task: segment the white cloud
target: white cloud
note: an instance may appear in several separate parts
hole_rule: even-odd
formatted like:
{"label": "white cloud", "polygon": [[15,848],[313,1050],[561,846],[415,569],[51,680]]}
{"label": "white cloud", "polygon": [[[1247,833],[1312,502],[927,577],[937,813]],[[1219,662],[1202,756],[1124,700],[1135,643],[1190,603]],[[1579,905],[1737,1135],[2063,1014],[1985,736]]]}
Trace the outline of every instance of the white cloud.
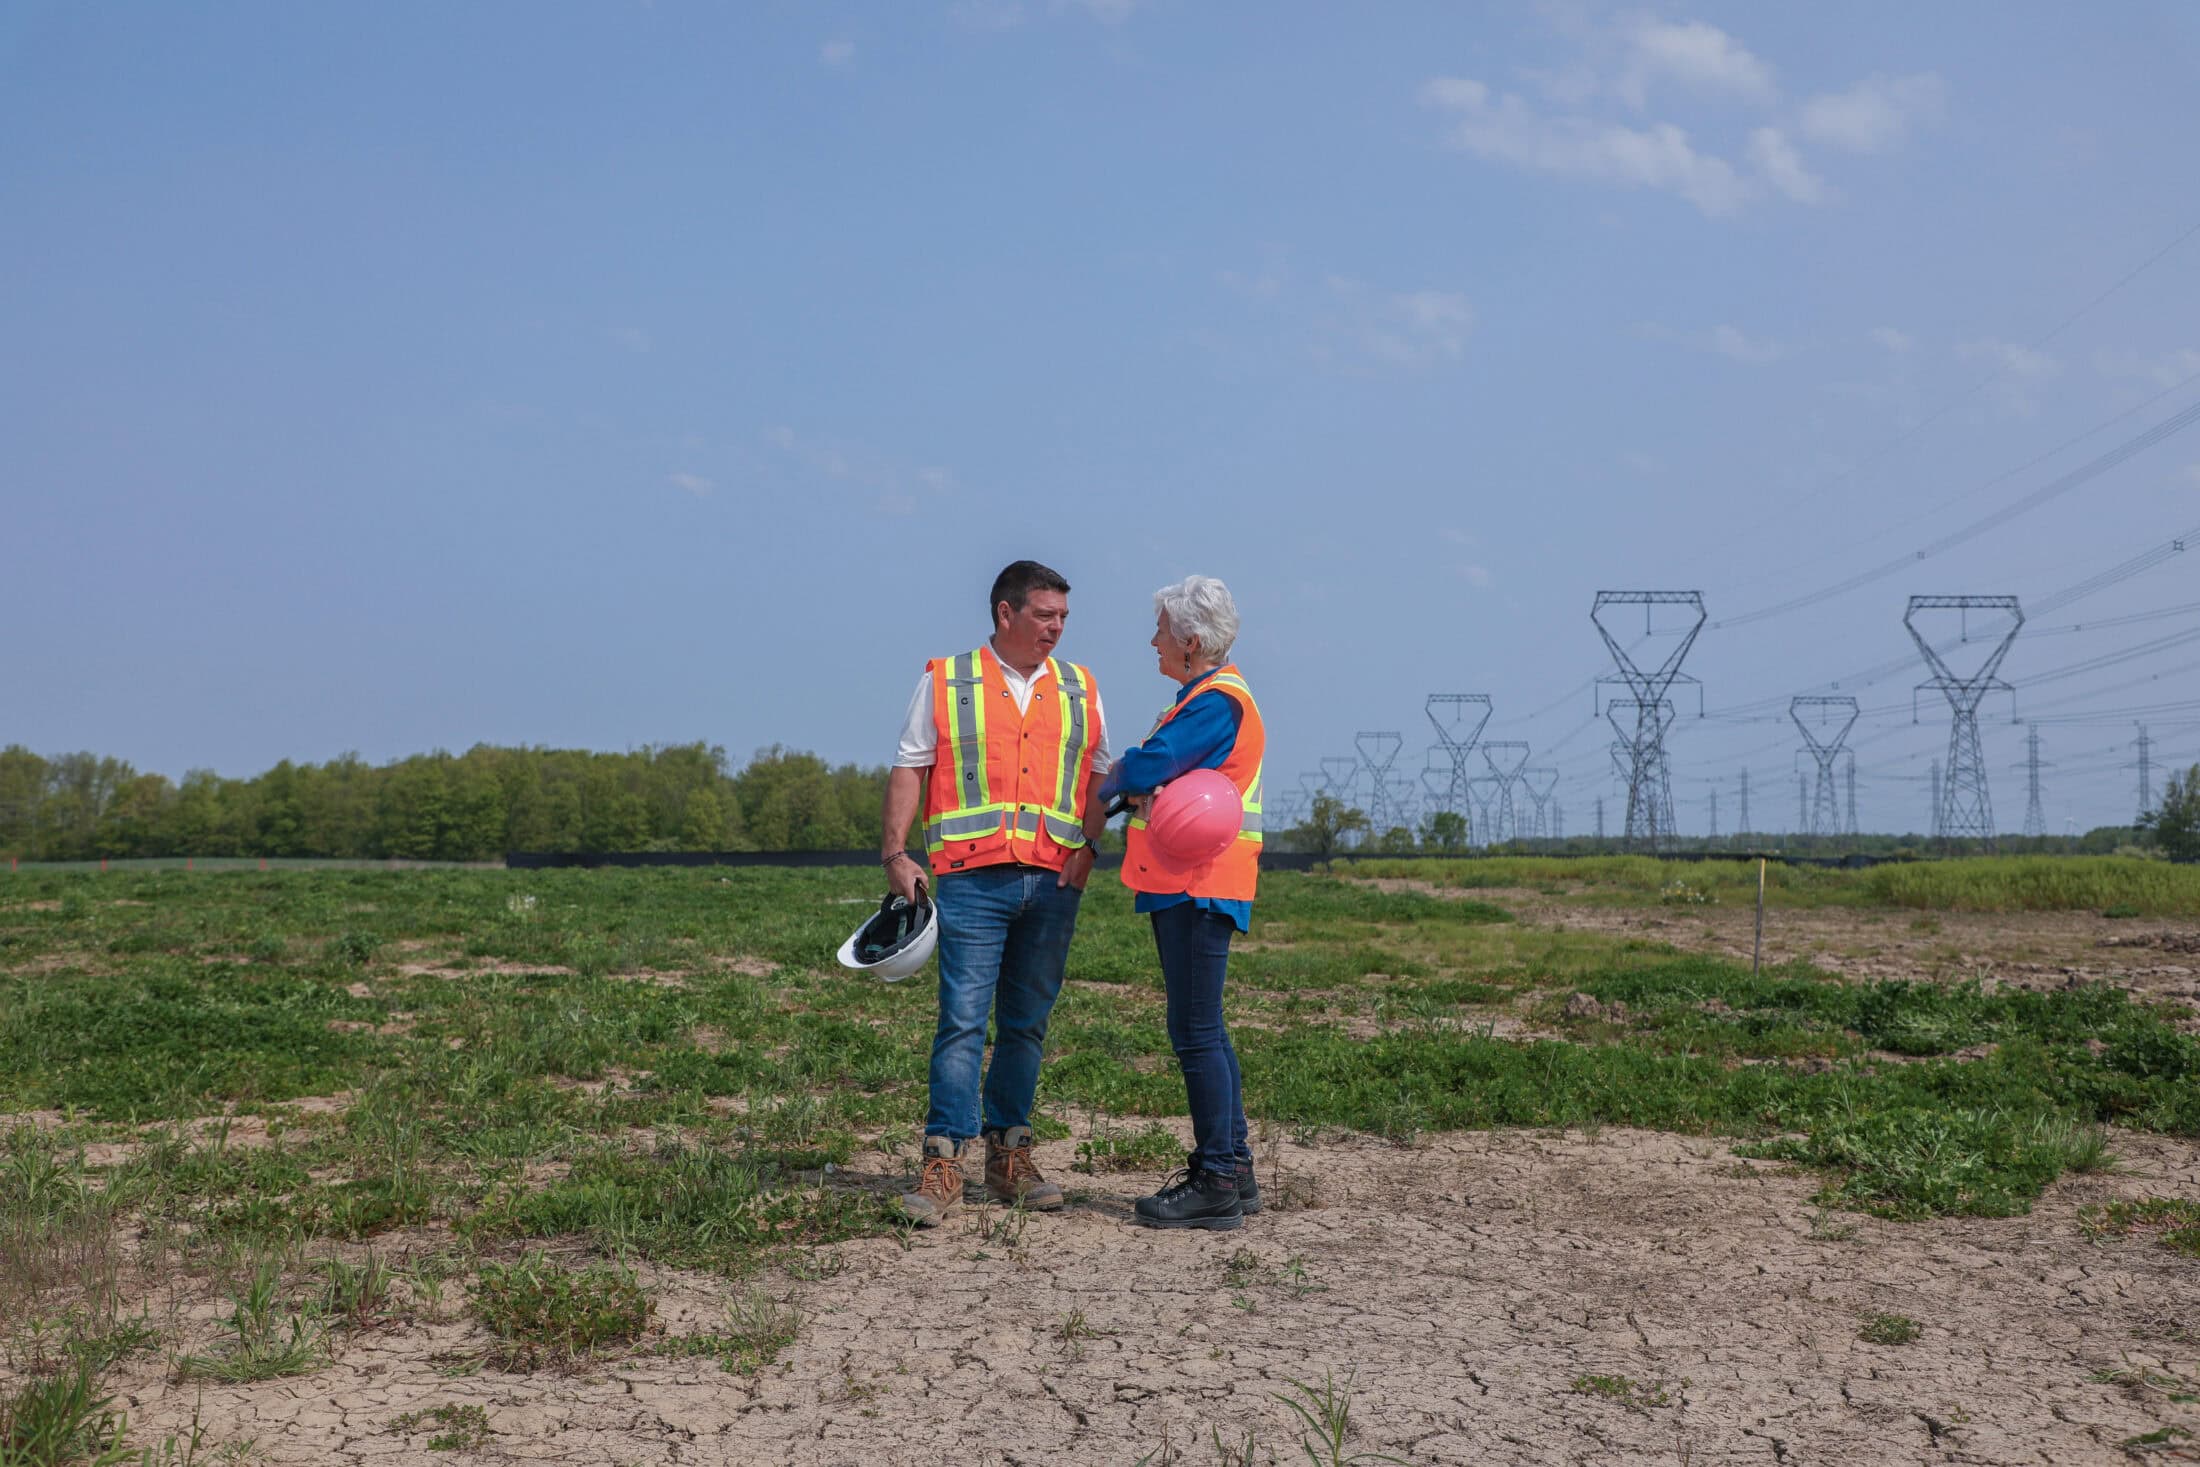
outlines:
{"label": "white cloud", "polygon": [[1693,91],[1724,94],[1749,102],[1768,104],[1777,96],[1771,68],[1728,33],[1703,21],[1672,23],[1643,17],[1626,29],[1629,57],[1614,90],[1624,100],[1639,108],[1646,102],[1649,84],[1654,80],[1670,81]]}
{"label": "white cloud", "polygon": [[1960,344],[1955,348],[1958,357],[1967,361],[1985,361],[1994,365],[1999,372],[2026,379],[2042,380],[2058,372],[2061,366],[2052,356],[2036,349],[1991,338]]}
{"label": "white cloud", "polygon": [[1273,246],[1264,251],[1261,265],[1255,270],[1226,269],[1218,273],[1218,280],[1234,293],[1258,299],[1272,299],[1284,289],[1290,278],[1283,251]]}
{"label": "white cloud", "polygon": [[1709,343],[1712,350],[1735,361],[1751,364],[1766,364],[1777,360],[1786,354],[1786,349],[1777,343],[1750,338],[1732,325],[1722,324],[1711,330]]}
{"label": "white cloud", "polygon": [[1357,281],[1333,276],[1327,282],[1332,295],[1343,310],[1334,329],[1360,352],[1388,365],[1417,368],[1459,358],[1475,322],[1475,312],[1464,294],[1438,290],[1391,293],[1373,291]]}
{"label": "white cloud", "polygon": [[1803,104],[1798,121],[1803,134],[1818,143],[1864,153],[1887,151],[1904,141],[1912,127],[1936,119],[1945,103],[1946,86],[1935,72],[1896,77],[1876,73],[1844,92],[1816,95]]}
{"label": "white cloud", "polygon": [[2200,372],[2200,351],[2182,347],[2153,357],[2130,351],[2097,353],[2095,361],[2096,370],[2106,376],[2143,378],[2163,387],[2173,387]]}
{"label": "white cloud", "polygon": [[855,41],[843,38],[836,38],[825,41],[820,48],[820,59],[825,65],[837,67],[846,65],[853,59],[856,49]]}
{"label": "white cloud", "polygon": [[613,342],[627,350],[638,354],[649,352],[652,344],[650,336],[640,328],[629,326],[613,327],[608,333]]}
{"label": "white cloud", "polygon": [[1909,352],[1914,347],[1914,337],[1892,326],[1880,326],[1871,329],[1867,334],[1872,341],[1888,352],[1902,354]]}
{"label": "white cloud", "polygon": [[[1117,24],[1128,19],[1141,0],[1066,0],[1069,4],[1083,10],[1104,23]],[[1057,0],[1058,9],[1064,0]]]}
{"label": "white cloud", "polygon": [[1470,563],[1463,567],[1461,573],[1469,583],[1478,588],[1487,589],[1492,583],[1492,575],[1487,568],[1479,564]]}
{"label": "white cloud", "polygon": [[1995,385],[1994,395],[2008,412],[2023,415],[2030,415],[2038,406],[2035,389],[2060,372],[2060,363],[2053,357],[2037,349],[1990,338],[1957,345],[1955,352],[1960,361],[1989,363],[1994,369],[1987,380]]}
{"label": "white cloud", "polygon": [[950,14],[956,23],[970,30],[985,31],[1005,30],[1021,25],[1026,16],[1020,0],[957,0],[950,8]]}
{"label": "white cloud", "polygon": [[715,486],[712,480],[695,474],[684,472],[674,472],[668,476],[668,482],[673,486],[697,498],[702,498],[710,495]]}
{"label": "white cloud", "polygon": [[1678,194],[1710,216],[1734,212],[1748,197],[1749,187],[1726,160],[1696,151],[1684,130],[1665,122],[1642,129],[1594,121],[1582,116],[1542,116],[1515,94],[1494,95],[1485,83],[1467,78],[1437,78],[1423,86],[1422,101],[1454,117],[1447,139],[1452,146],[1480,157],[1532,170]]}
{"label": "white cloud", "polygon": [[1644,322],[1635,329],[1653,340],[1664,341],[1723,356],[1731,360],[1751,365],[1762,365],[1777,361],[1789,354],[1789,348],[1777,342],[1751,337],[1732,324],[1722,324],[1703,332],[1683,332],[1656,322]]}
{"label": "white cloud", "polygon": [[1750,157],[1764,177],[1783,194],[1796,202],[1815,205],[1829,201],[1830,192],[1823,180],[1808,170],[1797,151],[1780,130],[1770,127],[1760,127],[1751,134]]}

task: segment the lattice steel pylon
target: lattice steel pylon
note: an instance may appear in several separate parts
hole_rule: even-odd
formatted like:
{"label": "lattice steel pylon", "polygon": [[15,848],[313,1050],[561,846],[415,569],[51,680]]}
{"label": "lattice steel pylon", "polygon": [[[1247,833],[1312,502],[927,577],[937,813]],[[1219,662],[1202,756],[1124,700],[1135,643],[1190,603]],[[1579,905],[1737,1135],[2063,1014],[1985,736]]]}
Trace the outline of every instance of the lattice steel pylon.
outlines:
{"label": "lattice steel pylon", "polygon": [[1494,844],[1518,838],[1517,817],[1513,795],[1513,787],[1530,754],[1530,745],[1523,741],[1484,741],[1479,745],[1485,761],[1498,782],[1498,789],[1493,805],[1489,843]]}
{"label": "lattice steel pylon", "polygon": [[1361,731],[1355,733],[1354,739],[1361,770],[1369,779],[1370,797],[1367,810],[1372,834],[1379,838],[1399,823],[1398,813],[1393,807],[1394,792],[1391,783],[1391,771],[1403,742],[1403,735],[1395,731]]}
{"label": "lattice steel pylon", "polygon": [[2146,724],[2140,723],[2135,725],[2137,729],[2137,761],[2135,767],[2138,775],[2138,818],[2143,819],[2153,811],[2151,781],[2152,768],[2150,735]]}
{"label": "lattice steel pylon", "polygon": [[[1612,720],[1630,747],[1629,797],[1625,834],[1629,843],[1646,843],[1654,848],[1673,834],[1673,815],[1663,739],[1672,719],[1667,695],[1675,683],[1682,680],[1681,665],[1707,618],[1699,591],[1598,591],[1590,616],[1619,670],[1614,680],[1624,685],[1632,696],[1637,723],[1631,732]],[[1653,607],[1678,606],[1693,612],[1693,618],[1657,667],[1641,668],[1608,624],[1616,607],[1642,605],[1646,636],[1650,634]]]}
{"label": "lattice steel pylon", "polygon": [[1324,782],[1324,793],[1349,806],[1356,804],[1356,784],[1360,763],[1355,756],[1322,756],[1319,762]]}
{"label": "lattice steel pylon", "polygon": [[1837,792],[1836,765],[1846,738],[1859,716],[1859,704],[1853,696],[1798,696],[1791,698],[1790,715],[1802,736],[1817,769],[1813,795],[1808,807],[1803,832],[1813,836],[1834,836],[1842,833]]}
{"label": "lattice steel pylon", "polygon": [[[1948,701],[1952,715],[1950,742],[1940,790],[1937,833],[1945,838],[1974,837],[1991,843],[1994,835],[1988,780],[1978,733],[1977,708],[1988,691],[2014,690],[1996,674],[2025,619],[2017,596],[1910,596],[1903,623],[1934,675],[1917,688],[1935,687]],[[1986,633],[1994,638],[1993,648],[1970,675],[1959,676],[1915,624],[1919,612],[1956,611],[1963,617],[1961,641],[1968,642],[1968,618],[1974,611],[2006,614],[2009,623],[2005,630]]]}
{"label": "lattice steel pylon", "polygon": [[1488,694],[1430,693],[1425,701],[1425,712],[1435,731],[1439,746],[1449,757],[1451,774],[1450,785],[1444,796],[1444,808],[1465,815],[1473,823],[1464,785],[1471,776],[1469,761],[1474,748],[1493,713],[1491,699]]}
{"label": "lattice steel pylon", "polygon": [[1490,774],[1469,779],[1466,783],[1467,796],[1473,805],[1471,831],[1474,842],[1486,847],[1494,841],[1494,810],[1502,781]]}
{"label": "lattice steel pylon", "polygon": [[2026,837],[2037,838],[2045,835],[2045,825],[2040,783],[2040,770],[2054,766],[2040,759],[2040,737],[2038,725],[2028,725],[2027,738],[2027,757],[2023,762],[2011,767],[2024,770],[2027,775],[2027,803],[2023,832]]}
{"label": "lattice steel pylon", "polygon": [[1860,835],[1857,811],[1857,793],[1856,762],[1854,753],[1851,749],[1846,756],[1847,832],[1851,837]]}
{"label": "lattice steel pylon", "polygon": [[1539,839],[1553,839],[1552,796],[1559,781],[1560,773],[1556,768],[1541,767],[1520,770],[1520,780],[1533,804],[1534,820],[1533,837]]}
{"label": "lattice steel pylon", "polygon": [[[1605,704],[1606,717],[1620,737],[1613,746],[1619,780],[1629,791],[1629,831],[1635,829],[1638,795],[1644,803],[1640,814],[1653,830],[1652,843],[1677,831],[1663,737],[1675,719],[1675,710],[1668,700],[1647,713],[1635,699],[1612,699]],[[1632,842],[1639,837],[1630,833],[1625,837]]]}

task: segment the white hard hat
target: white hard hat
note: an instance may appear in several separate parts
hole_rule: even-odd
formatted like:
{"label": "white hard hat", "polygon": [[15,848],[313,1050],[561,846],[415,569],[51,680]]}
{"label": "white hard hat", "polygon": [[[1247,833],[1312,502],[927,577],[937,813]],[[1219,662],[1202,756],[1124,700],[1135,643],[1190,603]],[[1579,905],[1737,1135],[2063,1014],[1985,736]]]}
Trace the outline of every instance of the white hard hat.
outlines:
{"label": "white hard hat", "polygon": [[877,912],[865,921],[841,946],[837,956],[841,965],[888,982],[903,980],[920,969],[931,956],[937,943],[938,924],[935,911],[921,886],[914,904],[896,895],[887,895]]}

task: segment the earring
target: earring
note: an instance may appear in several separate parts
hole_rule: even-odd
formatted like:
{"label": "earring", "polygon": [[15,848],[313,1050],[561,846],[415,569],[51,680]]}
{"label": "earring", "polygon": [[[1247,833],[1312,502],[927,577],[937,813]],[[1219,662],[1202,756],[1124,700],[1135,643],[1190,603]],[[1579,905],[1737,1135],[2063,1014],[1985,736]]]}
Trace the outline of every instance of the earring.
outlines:
{"label": "earring", "polygon": [[1183,658],[1183,664],[1186,671],[1190,671],[1192,664],[1192,660],[1188,651]]}

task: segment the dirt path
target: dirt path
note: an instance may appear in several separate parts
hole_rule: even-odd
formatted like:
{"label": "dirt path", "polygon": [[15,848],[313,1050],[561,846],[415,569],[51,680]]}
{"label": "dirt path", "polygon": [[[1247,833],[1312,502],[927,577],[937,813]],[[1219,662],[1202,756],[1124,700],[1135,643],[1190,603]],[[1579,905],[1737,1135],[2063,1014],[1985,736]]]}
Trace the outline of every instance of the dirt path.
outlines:
{"label": "dirt path", "polygon": [[[1274,1398],[1296,1381],[1355,1375],[1352,1447],[1422,1463],[2125,1463],[2121,1441],[2173,1424],[2200,1433],[2200,1406],[2171,1402],[2162,1388],[2088,1382],[2098,1372],[2145,1369],[2200,1381],[2200,1265],[2136,1238],[2089,1243],[2075,1223],[2081,1203],[2150,1193],[2200,1199],[2200,1148],[2143,1136],[2117,1138],[2136,1175],[2064,1181],[2025,1219],[1890,1224],[1839,1214],[1849,1239],[1814,1236],[1809,1177],[1737,1161],[1723,1143],[1613,1130],[1597,1136],[1509,1133],[1444,1136],[1409,1151],[1366,1140],[1282,1151],[1285,1172],[1322,1180],[1330,1206],[1267,1213],[1234,1234],[1154,1233],[1125,1225],[1129,1202],[1151,1179],[1074,1176],[1071,1141],[1042,1147],[1043,1165],[1086,1190],[1064,1214],[1025,1220],[977,1207],[930,1233],[844,1246],[842,1272],[815,1282],[763,1281],[798,1293],[805,1318],[797,1343],[755,1382],[722,1373],[709,1361],[613,1358],[579,1374],[443,1376],[432,1355],[478,1349],[482,1336],[464,1321],[369,1334],[312,1377],[206,1391],[200,1410],[216,1441],[253,1438],[261,1460],[296,1464],[454,1461],[388,1429],[397,1414],[448,1402],[484,1405],[495,1436],[478,1459],[570,1463],[1105,1463],[1220,1462],[1210,1432],[1235,1448],[1248,1431],[1279,1462],[1297,1459],[1299,1422]],[[147,1362],[115,1376],[143,1430],[187,1422],[194,1399]],[[723,1280],[664,1273],[659,1323],[676,1331],[708,1329],[722,1319]],[[1859,1320],[1880,1312],[1919,1320],[1923,1337],[1902,1347],[1860,1342]],[[1576,1385],[1590,1375],[1634,1381],[1627,1404]],[[886,1187],[895,1164],[877,1155],[856,1182]]]}

